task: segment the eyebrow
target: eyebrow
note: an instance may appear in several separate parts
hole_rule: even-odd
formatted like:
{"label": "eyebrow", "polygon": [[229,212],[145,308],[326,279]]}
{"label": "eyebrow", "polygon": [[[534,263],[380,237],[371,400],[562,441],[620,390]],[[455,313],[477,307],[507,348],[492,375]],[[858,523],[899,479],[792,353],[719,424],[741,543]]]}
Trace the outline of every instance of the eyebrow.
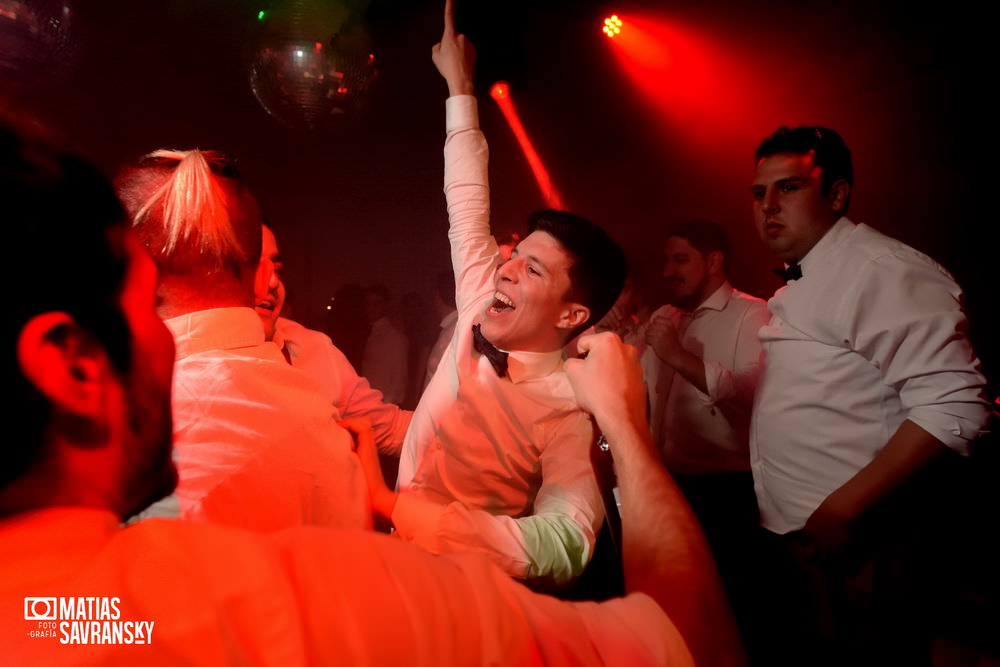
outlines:
{"label": "eyebrow", "polygon": [[[809,179],[805,177],[797,176],[791,176],[777,180],[772,185],[778,185],[790,183],[798,183],[807,182]],[[754,184],[750,187],[750,191],[753,192],[759,189],[766,189],[767,184]]]}

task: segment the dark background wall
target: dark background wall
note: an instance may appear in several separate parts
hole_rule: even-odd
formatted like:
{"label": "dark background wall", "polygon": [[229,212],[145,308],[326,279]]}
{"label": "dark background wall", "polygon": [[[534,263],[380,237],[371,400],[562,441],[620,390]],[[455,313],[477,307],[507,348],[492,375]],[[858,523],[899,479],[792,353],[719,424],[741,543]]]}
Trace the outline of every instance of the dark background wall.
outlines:
{"label": "dark background wall", "polygon": [[[973,337],[992,377],[997,375],[995,215],[986,212],[994,187],[995,112],[985,103],[996,78],[984,16],[967,0],[934,6],[900,2],[745,0],[599,3],[586,0],[467,0],[459,6],[458,23],[480,50],[479,83],[482,124],[490,142],[494,225],[498,231],[519,230],[527,213],[544,205],[523,156],[496,105],[485,95],[490,82],[507,79],[527,129],[569,207],[610,227],[634,259],[654,275],[662,224],[685,217],[706,216],[727,225],[735,241],[734,283],[764,297],[778,285],[768,269],[777,264],[753,234],[748,193],[754,145],[780,124],[823,124],[840,130],[855,153],[856,185],[851,215],[926,251],[953,272],[966,290]],[[414,290],[430,294],[434,273],[448,265],[445,209],[441,186],[444,86],[429,60],[430,47],[440,36],[440,3],[423,0],[354,0],[349,3],[366,21],[380,73],[364,115],[328,133],[294,132],[268,116],[250,91],[249,63],[261,39],[257,11],[262,7],[247,0],[103,0],[74,3],[72,50],[53,74],[5,92],[61,126],[107,173],[159,146],[217,148],[237,157],[242,171],[279,233],[296,318],[316,323],[328,297],[343,283],[387,283],[397,295]],[[650,103],[598,29],[610,10],[660,25],[678,48],[677,68],[658,82],[663,105]]]}

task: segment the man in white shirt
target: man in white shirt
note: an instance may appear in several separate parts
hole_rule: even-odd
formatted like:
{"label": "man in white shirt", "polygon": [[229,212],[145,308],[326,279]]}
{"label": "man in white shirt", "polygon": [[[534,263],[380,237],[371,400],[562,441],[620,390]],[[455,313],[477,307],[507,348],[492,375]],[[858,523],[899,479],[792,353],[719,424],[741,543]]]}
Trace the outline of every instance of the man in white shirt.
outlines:
{"label": "man in white shirt", "polygon": [[[844,558],[856,565],[875,559],[877,590],[881,555],[878,542],[870,539],[902,525],[919,524],[926,514],[913,504],[922,501],[921,493],[905,494],[905,488],[951,452],[965,453],[985,424],[987,413],[979,364],[967,337],[960,289],[945,270],[923,254],[846,217],[853,181],[850,151],[837,133],[822,127],[781,128],[758,146],[752,191],[755,222],[761,238],[787,266],[787,284],[768,303],[772,321],[759,332],[766,356],[751,428],[751,459],[762,524],[772,534],[787,536],[780,541],[804,569],[822,563],[821,573],[804,575],[827,584],[797,609],[827,608],[818,617],[834,620],[834,628],[817,624],[800,632],[781,630],[784,639],[819,634],[815,643],[798,649],[787,642],[802,664],[802,650],[810,651],[810,665],[826,659],[842,665],[848,657],[915,665],[928,659],[927,617],[918,600],[888,599],[875,615],[879,626],[871,629],[874,644],[857,656],[845,647],[865,632],[852,636],[844,630],[855,620],[836,603],[844,598]],[[866,527],[887,503],[896,507],[891,520]],[[794,620],[814,618],[813,614],[791,611]],[[894,576],[905,576],[904,568],[894,567]]]}
{"label": "man in white shirt", "polygon": [[177,354],[173,385],[174,458],[181,478],[176,493],[148,510],[145,516],[167,516],[224,523],[266,532],[302,524],[349,527],[371,527],[371,518],[363,477],[354,455],[351,435],[336,424],[334,411],[319,384],[303,372],[288,365],[275,345],[265,340],[263,325],[254,308],[255,283],[266,286],[270,280],[269,265],[261,265],[261,218],[256,203],[232,165],[218,153],[196,151],[157,151],[137,166],[125,170],[118,179],[118,189],[139,236],[157,266],[158,310],[174,337]]}
{"label": "man in white shirt", "polygon": [[651,405],[651,427],[662,457],[704,528],[740,622],[746,629],[755,614],[745,606],[753,597],[748,588],[757,576],[749,553],[758,521],[748,447],[750,413],[759,374],[762,353],[757,331],[769,320],[765,301],[734,289],[727,278],[726,265],[731,249],[726,229],[709,220],[695,219],[670,225],[665,232],[663,276],[667,282],[669,303],[653,313],[645,333],[646,349],[641,356]]}
{"label": "man in white shirt", "polygon": [[344,354],[321,332],[309,329],[294,321],[280,316],[284,305],[286,289],[282,279],[284,264],[275,235],[268,224],[263,224],[261,271],[272,276],[267,285],[257,285],[255,297],[255,309],[264,326],[266,339],[275,343],[292,366],[303,370],[320,383],[334,410],[334,419],[351,418],[364,418],[369,420],[380,450],[383,454],[398,457],[412,413],[384,400],[382,394],[371,386],[366,378],[359,376]]}
{"label": "man in white shirt", "polygon": [[[377,486],[377,475],[369,475],[375,512],[392,520],[398,535],[435,553],[468,551],[486,554],[512,576],[543,586],[566,585],[581,574],[590,559],[604,513],[589,454],[594,435],[590,417],[578,406],[563,368],[563,349],[568,340],[604,315],[615,301],[625,277],[625,258],[619,247],[597,226],[569,213],[550,211],[536,213],[529,222],[530,232],[505,263],[490,232],[486,142],[479,129],[471,76],[473,55],[471,46],[452,37],[434,51],[434,61],[448,85],[445,181],[459,314],[454,339],[416,409],[400,460],[398,494]],[[488,344],[475,342],[479,331]]]}
{"label": "man in white shirt", "polygon": [[672,473],[693,476],[749,472],[748,433],[750,412],[760,368],[761,348],[757,332],[768,320],[765,301],[735,290],[727,279],[725,266],[729,251],[729,238],[721,225],[698,219],[669,226],[666,235],[663,272],[669,291],[669,303],[653,313],[646,331],[647,348],[642,358],[650,395],[651,427],[665,462]]}

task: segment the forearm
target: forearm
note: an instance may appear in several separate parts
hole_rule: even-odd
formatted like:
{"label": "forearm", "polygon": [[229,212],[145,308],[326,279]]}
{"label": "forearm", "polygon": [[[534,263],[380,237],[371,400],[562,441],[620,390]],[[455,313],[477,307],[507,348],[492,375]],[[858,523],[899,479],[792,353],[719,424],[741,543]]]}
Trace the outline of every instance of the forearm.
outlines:
{"label": "forearm", "polygon": [[480,553],[495,563],[509,575],[522,580],[543,582],[547,586],[562,586],[571,582],[581,574],[589,560],[595,540],[594,527],[581,525],[578,521],[564,514],[548,513],[516,518],[468,508],[457,502],[441,505],[408,493],[400,494],[392,514],[392,520],[401,539],[415,544],[433,553]]}
{"label": "forearm", "polygon": [[384,455],[399,456],[408,427],[413,415],[412,411],[403,410],[394,404],[384,402],[382,393],[372,388],[366,379],[355,374],[353,378],[353,388],[338,407],[343,418],[366,418],[371,422],[372,430],[379,452]]}
{"label": "forearm", "polygon": [[680,349],[666,362],[671,368],[694,386],[700,391],[705,394],[709,394],[706,376],[705,363],[700,357],[684,349]]}
{"label": "forearm", "polygon": [[908,420],[903,422],[876,457],[824,501],[821,507],[845,520],[851,520],[859,516],[935,459],[947,452],[948,448],[935,437],[913,422]]}
{"label": "forearm", "polygon": [[741,665],[744,658],[727,599],[715,569],[713,559],[699,525],[678,488],[659,460],[647,430],[624,420],[617,423],[602,423],[604,431],[612,445],[622,503],[623,551],[626,587],[629,592],[644,592],[657,600],[683,635],[699,665]]}

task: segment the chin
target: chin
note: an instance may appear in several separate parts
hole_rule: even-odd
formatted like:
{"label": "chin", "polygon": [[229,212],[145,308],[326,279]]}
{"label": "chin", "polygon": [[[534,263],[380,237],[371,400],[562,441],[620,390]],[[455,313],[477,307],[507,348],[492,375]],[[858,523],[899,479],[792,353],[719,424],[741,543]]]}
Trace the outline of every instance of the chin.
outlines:
{"label": "chin", "polygon": [[505,350],[509,349],[506,345],[507,338],[505,335],[504,327],[498,326],[488,317],[481,323],[481,331],[484,337],[495,346]]}

